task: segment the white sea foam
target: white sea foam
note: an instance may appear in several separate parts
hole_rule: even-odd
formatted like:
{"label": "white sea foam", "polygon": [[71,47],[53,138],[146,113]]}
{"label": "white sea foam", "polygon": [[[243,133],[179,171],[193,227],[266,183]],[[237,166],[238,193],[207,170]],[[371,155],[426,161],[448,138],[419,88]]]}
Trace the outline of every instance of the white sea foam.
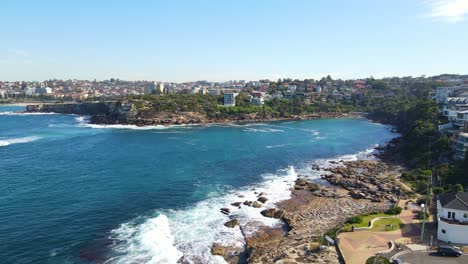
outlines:
{"label": "white sea foam", "polygon": [[53,115],[58,113],[37,112],[20,112],[8,111],[6,112],[0,112],[0,116],[21,116],[38,115]]}
{"label": "white sea foam", "polygon": [[288,145],[286,144],[281,144],[277,145],[269,145],[265,147],[267,148],[280,148]]}
{"label": "white sea foam", "polygon": [[114,239],[122,243],[117,245],[114,249],[122,255],[109,260],[108,263],[176,263],[182,257],[182,253],[174,245],[174,237],[171,232],[168,219],[164,214],[160,214],[159,216],[147,219],[141,224],[128,223],[122,224],[120,228],[114,230],[112,235]]}
{"label": "white sea foam", "polygon": [[90,124],[89,121],[90,117],[84,116],[80,116],[75,118],[75,119],[80,127],[87,127],[97,129],[117,129],[138,130],[163,130],[165,129],[177,127],[177,128],[188,127],[188,125],[177,125],[165,126],[161,125],[149,126],[124,125],[120,124],[107,125],[95,124]]}
{"label": "white sea foam", "polygon": [[0,147],[6,146],[10,145],[15,144],[27,143],[35,141],[41,138],[37,136],[30,136],[28,137],[16,138],[4,139],[0,139]]}
{"label": "white sea foam", "polygon": [[[234,202],[247,200],[251,201],[257,199],[256,193],[265,192],[268,200],[265,208],[275,207],[275,203],[290,197],[290,189],[297,177],[293,167],[285,170],[281,170],[276,174],[263,174],[263,182],[234,191],[220,197],[218,195],[198,203],[192,207],[185,210],[170,210],[162,212],[159,216],[147,220],[139,225],[137,220],[124,224],[111,233],[117,234],[117,245],[113,249],[117,256],[110,260],[109,263],[125,263],[129,260],[138,260],[142,263],[156,263],[152,260],[167,259],[171,261],[158,263],[175,263],[180,256],[177,252],[183,252],[184,261],[190,263],[226,263],[222,257],[212,255],[210,249],[213,243],[233,246],[244,247],[244,239],[239,228],[228,228],[223,225],[230,217],[238,219],[243,225],[250,221],[257,221],[269,226],[273,226],[281,224],[280,220],[263,217],[260,213],[261,209],[244,206],[240,209],[229,205]],[[161,225],[156,225],[152,222],[167,215],[169,227]],[[218,211],[223,207],[231,208],[231,215],[227,216]],[[148,244],[162,249],[147,249]],[[168,244],[175,246],[176,250],[168,246]],[[167,230],[173,231],[169,236]],[[172,235],[174,240],[169,239]],[[146,231],[149,234],[143,235]]]}
{"label": "white sea foam", "polygon": [[252,128],[248,127],[250,128],[245,128],[244,131],[252,132],[256,132],[271,133],[280,132],[284,132],[284,130],[269,128]]}

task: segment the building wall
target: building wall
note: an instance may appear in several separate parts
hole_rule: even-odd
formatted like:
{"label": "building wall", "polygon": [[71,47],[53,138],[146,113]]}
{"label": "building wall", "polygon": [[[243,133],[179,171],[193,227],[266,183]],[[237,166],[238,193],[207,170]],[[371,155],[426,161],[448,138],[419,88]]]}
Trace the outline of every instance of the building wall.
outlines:
{"label": "building wall", "polygon": [[224,96],[224,105],[227,106],[235,106],[235,97],[239,94],[235,93],[225,93]]}
{"label": "building wall", "polygon": [[[463,225],[449,224],[443,221],[439,221],[438,224],[438,239],[442,241],[447,242],[458,244],[468,244],[468,225]],[[441,232],[445,230],[445,233]]]}
{"label": "building wall", "polygon": [[[468,222],[468,211],[464,211],[439,207],[439,211],[438,213],[439,217],[448,219],[448,212],[455,213],[455,218],[452,218],[452,217],[449,219],[453,219],[464,222]],[[468,229],[468,226],[467,227]]]}

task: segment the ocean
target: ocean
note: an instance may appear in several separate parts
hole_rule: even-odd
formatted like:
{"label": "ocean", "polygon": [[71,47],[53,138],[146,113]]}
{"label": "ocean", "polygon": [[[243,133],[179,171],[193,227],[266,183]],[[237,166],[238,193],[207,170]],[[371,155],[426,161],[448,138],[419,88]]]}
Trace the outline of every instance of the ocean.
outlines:
{"label": "ocean", "polygon": [[[57,114],[23,114],[24,107],[2,105],[0,112],[0,263],[175,263],[183,256],[188,263],[224,263],[223,258],[209,254],[213,242],[232,245],[244,243],[238,228],[231,229],[222,225],[232,217],[239,218],[242,223],[256,220],[272,226],[280,224],[279,220],[267,218],[260,215],[260,209],[248,207],[236,208],[229,205],[234,202],[255,199],[254,191],[267,193],[267,207],[275,207],[273,203],[290,197],[290,189],[298,175],[320,182],[320,173],[311,169],[312,164],[324,165],[331,160],[351,160],[371,155],[374,147],[384,144],[396,136],[388,126],[371,122],[362,118],[310,120],[196,126],[150,127],[89,125],[86,117]],[[219,212],[220,207],[231,207],[231,217]]]}

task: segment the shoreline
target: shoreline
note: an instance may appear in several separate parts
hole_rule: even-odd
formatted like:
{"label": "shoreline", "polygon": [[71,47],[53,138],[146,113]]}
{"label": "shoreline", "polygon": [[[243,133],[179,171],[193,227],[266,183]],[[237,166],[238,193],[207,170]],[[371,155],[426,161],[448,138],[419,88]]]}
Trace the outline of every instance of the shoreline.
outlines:
{"label": "shoreline", "polygon": [[[323,234],[344,224],[350,217],[375,212],[383,212],[399,199],[401,195],[398,184],[391,181],[391,177],[398,177],[403,167],[385,161],[375,154],[368,154],[366,158],[372,155],[375,159],[358,158],[354,160],[346,161],[334,159],[327,160],[327,166],[320,167],[316,165],[312,165],[313,170],[324,172],[320,178],[328,184],[316,184],[317,180],[309,181],[301,175],[297,175],[297,179],[290,191],[290,197],[273,204],[271,217],[281,219],[281,225],[273,227],[261,225],[257,222],[248,222],[244,225],[238,224],[246,242],[244,249],[219,245],[215,243],[212,246],[212,254],[223,256],[227,263],[236,263],[240,260],[250,263],[272,263],[279,260],[297,263],[314,263],[318,259],[326,259],[331,263],[340,263],[339,256],[334,249],[328,251],[318,252],[309,249],[309,245]],[[353,173],[359,174],[353,184],[361,184],[362,177],[369,179],[361,186],[354,186],[347,181],[353,177]],[[387,147],[390,141],[383,146],[376,147],[372,150],[379,150]],[[337,175],[344,176],[341,181],[337,179]],[[378,179],[373,182],[369,182],[373,178]],[[268,197],[268,193],[263,196]]]}
{"label": "shoreline", "polygon": [[115,125],[132,126],[141,127],[162,126],[166,127],[177,126],[194,126],[213,125],[234,124],[257,123],[261,123],[283,121],[297,121],[310,120],[325,119],[348,118],[365,118],[365,116],[359,114],[351,113],[325,112],[321,113],[318,113],[285,117],[274,117],[262,118],[252,117],[251,115],[237,116],[221,118],[198,117],[189,119],[185,118],[184,114],[181,115],[177,114],[171,114],[168,116],[164,116],[151,121],[138,119],[131,122],[99,122],[103,120],[96,116],[90,118],[90,124],[95,125],[111,126]]}
{"label": "shoreline", "polygon": [[90,116],[89,123],[95,125],[131,125],[139,127],[152,126],[191,125],[220,124],[233,123],[256,122],[266,122],[296,120],[308,120],[332,118],[366,117],[362,113],[352,112],[347,113],[339,112],[325,112],[305,113],[280,117],[267,112],[267,114],[258,112],[252,113],[223,114],[218,112],[213,113],[203,112],[171,112],[157,111],[153,109],[137,109],[134,104],[130,103],[106,102],[108,103],[91,103],[69,104],[45,104],[27,105],[25,112],[42,113],[46,113],[50,112],[64,114],[74,114],[84,116]]}
{"label": "shoreline", "polygon": [[0,106],[24,106],[31,105],[31,103],[0,103]]}

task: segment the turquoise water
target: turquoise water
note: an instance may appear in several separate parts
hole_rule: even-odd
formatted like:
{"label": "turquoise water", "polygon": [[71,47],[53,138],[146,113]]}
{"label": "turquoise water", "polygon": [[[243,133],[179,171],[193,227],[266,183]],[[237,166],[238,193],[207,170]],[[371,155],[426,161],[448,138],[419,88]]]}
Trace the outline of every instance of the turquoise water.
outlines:
{"label": "turquoise water", "polygon": [[[181,257],[192,263],[224,263],[219,257],[214,257],[209,254],[211,243],[243,244],[238,229],[228,229],[222,224],[230,218],[220,213],[218,208],[254,197],[253,191],[265,191],[271,202],[287,198],[289,194],[288,190],[298,173],[317,180],[320,174],[309,169],[313,163],[325,164],[330,159],[354,159],[358,156],[365,156],[377,144],[383,144],[394,136],[388,126],[372,123],[364,119],[334,119],[253,124],[140,128],[119,126],[109,127],[88,125],[85,118],[71,115],[50,114],[32,115],[14,113],[24,108],[16,106],[0,106],[0,263],[130,263],[174,263]],[[244,222],[257,219],[268,225],[278,224],[277,220],[263,218],[256,208],[233,209],[233,214]]]}

